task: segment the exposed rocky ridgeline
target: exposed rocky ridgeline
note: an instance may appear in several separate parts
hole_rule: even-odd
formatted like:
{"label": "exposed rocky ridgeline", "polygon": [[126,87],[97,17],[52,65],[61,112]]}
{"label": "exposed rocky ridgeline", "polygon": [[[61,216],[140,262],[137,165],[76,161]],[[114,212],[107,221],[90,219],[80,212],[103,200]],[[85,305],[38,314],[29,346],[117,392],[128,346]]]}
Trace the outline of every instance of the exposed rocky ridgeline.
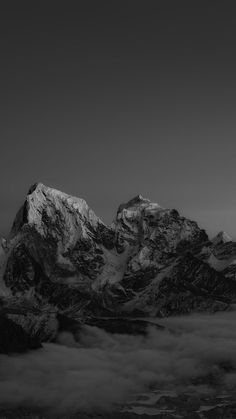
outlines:
{"label": "exposed rocky ridgeline", "polygon": [[24,203],[17,215],[8,239],[1,242],[0,266],[1,272],[0,288],[2,304],[12,307],[12,301],[17,301],[17,307],[24,307],[24,313],[17,315],[9,311],[8,317],[25,329],[40,335],[42,340],[47,340],[55,336],[58,315],[83,320],[92,316],[131,316],[138,315],[163,316],[196,311],[212,311],[226,309],[236,300],[236,244],[225,234],[221,233],[214,239],[210,241],[205,231],[199,228],[197,223],[181,216],[176,210],[165,209],[139,195],[127,203],[120,206],[112,226],[106,226],[94,213],[83,199],[73,197],[39,183],[31,187]]}

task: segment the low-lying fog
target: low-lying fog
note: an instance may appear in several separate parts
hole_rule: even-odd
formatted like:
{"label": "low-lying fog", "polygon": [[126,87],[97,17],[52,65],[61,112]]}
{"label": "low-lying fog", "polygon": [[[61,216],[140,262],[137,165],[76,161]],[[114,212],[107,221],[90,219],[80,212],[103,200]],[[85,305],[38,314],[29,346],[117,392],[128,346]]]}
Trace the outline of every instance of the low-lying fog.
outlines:
{"label": "low-lying fog", "polygon": [[212,391],[212,383],[222,384],[223,388],[233,392],[236,386],[236,311],[207,315],[195,315],[183,317],[165,319],[158,322],[175,331],[159,331],[151,327],[148,336],[110,335],[100,329],[92,327],[85,327],[79,343],[75,341],[72,335],[66,333],[59,336],[58,344],[45,344],[43,349],[24,354],[11,356],[0,355],[0,404],[8,403],[12,406],[20,404],[31,406],[73,411],[73,410],[108,409],[118,404],[123,404],[130,399],[137,393],[154,389],[183,389],[192,387],[197,393]]}

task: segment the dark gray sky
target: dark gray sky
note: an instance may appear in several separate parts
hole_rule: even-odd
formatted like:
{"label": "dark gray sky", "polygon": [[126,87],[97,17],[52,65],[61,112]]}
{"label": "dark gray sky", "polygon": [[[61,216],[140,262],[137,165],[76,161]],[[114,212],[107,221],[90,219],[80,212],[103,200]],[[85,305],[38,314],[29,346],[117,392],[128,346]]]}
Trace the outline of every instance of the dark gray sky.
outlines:
{"label": "dark gray sky", "polygon": [[139,193],[165,207],[175,207],[185,215],[195,219],[212,234],[223,228],[236,238],[236,168],[236,1],[176,1],[160,0],[90,1],[72,2],[77,7],[70,7],[67,1],[50,8],[49,2],[32,2],[25,9],[22,1],[15,7],[9,2],[0,5],[0,49],[1,53],[0,102],[1,119],[0,234],[7,234],[15,214],[31,184],[38,181],[86,199],[98,215],[107,222],[111,221],[119,204]]}

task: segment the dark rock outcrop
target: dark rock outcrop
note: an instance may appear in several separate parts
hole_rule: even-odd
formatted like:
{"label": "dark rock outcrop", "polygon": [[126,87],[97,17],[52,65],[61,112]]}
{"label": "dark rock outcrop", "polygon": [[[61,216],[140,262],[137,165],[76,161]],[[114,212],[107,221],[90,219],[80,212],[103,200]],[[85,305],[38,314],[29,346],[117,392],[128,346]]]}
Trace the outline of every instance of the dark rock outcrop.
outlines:
{"label": "dark rock outcrop", "polygon": [[25,331],[21,326],[13,322],[12,320],[1,314],[0,315],[0,353],[8,354],[16,352],[24,352],[33,349],[37,349],[41,347],[40,339],[36,336],[33,336]]}

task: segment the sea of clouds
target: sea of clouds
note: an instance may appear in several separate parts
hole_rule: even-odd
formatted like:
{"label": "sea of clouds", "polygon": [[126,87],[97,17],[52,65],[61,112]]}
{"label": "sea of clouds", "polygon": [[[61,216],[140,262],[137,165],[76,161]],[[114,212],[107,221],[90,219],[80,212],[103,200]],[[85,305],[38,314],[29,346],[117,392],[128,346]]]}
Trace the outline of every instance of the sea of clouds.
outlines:
{"label": "sea of clouds", "polygon": [[59,335],[58,344],[45,344],[43,348],[26,354],[20,354],[8,356],[0,355],[0,404],[15,406],[22,405],[66,411],[107,409],[124,404],[137,394],[146,391],[172,389],[183,391],[188,388],[197,393],[204,392],[213,392],[216,383],[225,390],[234,392],[236,388],[236,311],[208,315],[195,315],[158,320],[162,325],[166,326],[166,331],[158,330],[151,326],[147,336],[111,335],[100,329],[86,326],[80,336],[80,341],[76,342],[72,334],[66,333]]}

